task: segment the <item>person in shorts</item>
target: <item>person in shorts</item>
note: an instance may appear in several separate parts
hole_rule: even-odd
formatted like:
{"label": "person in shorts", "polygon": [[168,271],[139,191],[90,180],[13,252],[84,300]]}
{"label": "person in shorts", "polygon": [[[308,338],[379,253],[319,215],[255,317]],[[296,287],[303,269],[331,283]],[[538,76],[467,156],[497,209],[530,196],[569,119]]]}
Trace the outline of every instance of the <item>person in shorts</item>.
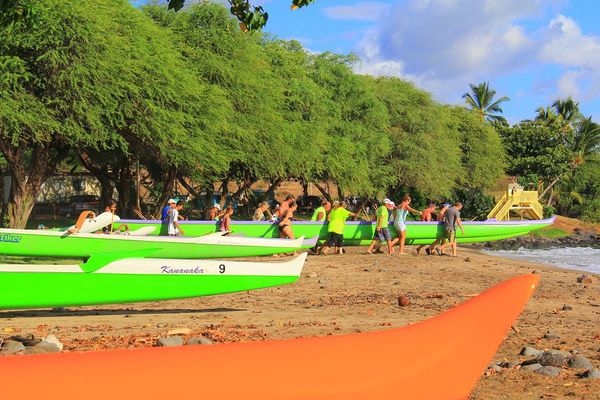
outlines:
{"label": "person in shorts", "polygon": [[376,214],[376,227],[373,239],[367,251],[367,254],[372,254],[376,245],[382,243],[386,243],[388,252],[389,255],[393,254],[392,239],[389,229],[389,212],[395,209],[395,203],[387,198],[383,200],[383,204],[378,207]]}
{"label": "person in shorts", "polygon": [[351,216],[355,218],[356,214],[347,210],[347,204],[345,201],[341,201],[336,209],[329,214],[329,239],[320,250],[318,254],[327,254],[327,252],[330,247],[334,247],[334,253],[343,254],[344,251],[343,246],[343,233],[345,226],[346,219]]}
{"label": "person in shorts", "polygon": [[455,257],[457,256],[456,227],[457,225],[460,229],[462,234],[464,235],[464,231],[461,220],[460,215],[460,211],[462,208],[462,203],[456,202],[453,206],[448,209],[444,214],[443,221],[445,234],[448,242],[441,245],[436,251],[440,255],[444,255],[443,249],[448,245],[450,245],[452,250],[452,256]]}

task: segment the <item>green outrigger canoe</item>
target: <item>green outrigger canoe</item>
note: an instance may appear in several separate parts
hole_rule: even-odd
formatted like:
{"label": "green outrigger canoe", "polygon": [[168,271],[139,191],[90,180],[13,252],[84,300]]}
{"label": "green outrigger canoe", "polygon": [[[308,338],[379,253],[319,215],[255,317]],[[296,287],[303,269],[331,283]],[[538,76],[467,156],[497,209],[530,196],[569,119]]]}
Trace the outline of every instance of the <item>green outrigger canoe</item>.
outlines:
{"label": "green outrigger canoe", "polygon": [[119,256],[93,256],[86,262],[78,265],[30,264],[18,264],[0,265],[0,309],[19,309],[24,308],[78,306],[166,300],[221,294],[250,290],[292,283],[298,279],[306,259],[307,253],[303,253],[286,262],[265,262],[261,260],[249,261],[145,258],[123,258]]}
{"label": "green outrigger canoe", "polygon": [[315,245],[317,238],[307,239],[300,237],[294,240],[226,235],[220,232],[190,237],[116,235],[85,233],[70,233],[65,231],[0,229],[0,254],[20,256],[76,258],[86,258],[91,256],[128,257],[172,258],[179,259],[201,259],[258,256],[292,252],[311,247]]}
{"label": "green outrigger canoe", "polygon": [[[526,220],[504,221],[489,220],[485,221],[463,221],[464,235],[457,231],[457,243],[468,243],[492,241],[509,238],[526,234],[534,230],[553,224],[555,217],[542,220]],[[412,245],[429,244],[442,234],[443,230],[442,225],[436,222],[425,222],[407,221],[406,243]],[[231,229],[233,233],[245,235],[249,237],[258,237],[269,238],[278,237],[277,223],[270,222],[240,221],[231,221]],[[368,245],[373,237],[375,229],[375,224],[371,222],[360,221],[347,221],[344,232],[344,243],[348,245]],[[318,236],[320,240],[325,240],[327,236],[327,224],[323,222],[307,221],[293,221],[292,228],[296,236],[314,237]],[[218,223],[211,221],[179,221],[187,235],[195,236],[207,234],[218,230]],[[167,225],[159,220],[120,220],[115,226],[125,224],[132,230],[136,230],[151,226],[155,228],[153,234],[166,234]],[[395,229],[390,223],[391,234],[396,235]]]}

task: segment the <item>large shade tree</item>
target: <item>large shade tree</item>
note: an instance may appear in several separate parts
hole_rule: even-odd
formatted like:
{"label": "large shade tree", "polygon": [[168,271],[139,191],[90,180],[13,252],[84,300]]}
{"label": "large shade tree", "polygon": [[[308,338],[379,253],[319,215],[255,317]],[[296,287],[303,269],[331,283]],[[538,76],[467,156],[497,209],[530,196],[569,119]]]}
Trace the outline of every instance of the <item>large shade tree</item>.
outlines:
{"label": "large shade tree", "polygon": [[0,102],[0,149],[7,160],[12,184],[8,212],[11,227],[23,227],[34,205],[34,198],[41,185],[56,169],[57,164],[68,154],[75,152],[81,155],[82,162],[103,182],[106,198],[112,194],[109,179],[114,180],[123,204],[128,203],[133,180],[131,158],[159,160],[166,166],[199,166],[199,160],[212,165],[219,164],[210,145],[214,136],[209,124],[214,106],[209,95],[192,75],[166,35],[125,0],[115,0],[105,4],[90,0],[74,3],[56,0],[45,0],[36,3],[36,22],[33,26],[22,18],[4,27],[0,41],[1,55],[0,68],[3,84],[0,94],[6,101]]}

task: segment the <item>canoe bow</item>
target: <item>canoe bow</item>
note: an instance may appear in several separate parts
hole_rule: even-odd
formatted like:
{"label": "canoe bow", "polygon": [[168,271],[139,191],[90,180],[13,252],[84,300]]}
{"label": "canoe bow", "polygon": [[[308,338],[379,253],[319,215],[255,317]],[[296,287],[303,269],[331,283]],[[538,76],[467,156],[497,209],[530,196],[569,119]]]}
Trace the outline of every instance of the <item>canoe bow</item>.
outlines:
{"label": "canoe bow", "polygon": [[392,398],[428,400],[466,399],[540,280],[538,275],[523,275],[508,280],[431,319],[408,326],[376,332],[272,341],[224,344],[211,346],[193,346],[27,356],[0,357],[0,370],[4,381],[2,391],[6,398],[29,398],[38,397],[67,399],[84,397],[88,399],[123,398],[175,398],[197,393],[203,397],[223,399],[381,399]]}

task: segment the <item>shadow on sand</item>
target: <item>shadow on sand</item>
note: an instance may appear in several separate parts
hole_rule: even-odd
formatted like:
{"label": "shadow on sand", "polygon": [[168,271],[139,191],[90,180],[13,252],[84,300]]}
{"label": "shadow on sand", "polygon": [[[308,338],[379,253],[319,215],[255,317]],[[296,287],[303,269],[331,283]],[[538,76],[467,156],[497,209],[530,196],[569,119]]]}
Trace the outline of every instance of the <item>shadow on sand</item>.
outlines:
{"label": "shadow on sand", "polygon": [[0,312],[0,319],[13,318],[44,318],[67,317],[94,316],[100,315],[105,316],[113,315],[118,316],[156,314],[184,314],[207,313],[238,312],[246,309],[228,308],[189,309],[172,308],[174,309],[135,309],[131,308],[117,309],[94,309],[84,310],[76,309],[70,310],[67,308],[56,308],[58,309],[22,310],[17,310]]}

